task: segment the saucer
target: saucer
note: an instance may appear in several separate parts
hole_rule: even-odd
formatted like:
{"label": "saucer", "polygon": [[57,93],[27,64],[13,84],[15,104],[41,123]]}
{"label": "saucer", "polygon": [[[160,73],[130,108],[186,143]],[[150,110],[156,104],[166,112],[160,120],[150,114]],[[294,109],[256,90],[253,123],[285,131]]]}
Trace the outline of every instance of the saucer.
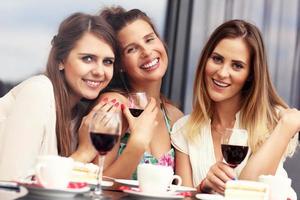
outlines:
{"label": "saucer", "polygon": [[[115,182],[119,183],[123,185],[130,186],[138,187],[139,185],[138,181],[136,180],[120,179],[115,179]],[[196,191],[196,188],[189,187],[185,186],[171,185],[171,190],[174,190],[178,192],[189,192]]]}
{"label": "saucer", "polygon": [[156,194],[151,193],[147,193],[139,191],[138,191],[138,188],[136,188],[137,190],[133,190],[133,189],[134,188],[126,190],[128,189],[123,190],[123,192],[133,196],[139,197],[161,199],[184,199],[184,196],[182,195],[177,194],[173,192],[168,192],[159,194],[155,193]]}
{"label": "saucer", "polygon": [[28,189],[29,194],[34,195],[52,197],[56,197],[69,198],[73,197],[78,194],[82,194],[86,193],[90,191],[90,187],[87,186],[80,188],[73,189],[69,188],[61,189],[56,189],[44,188],[39,185],[35,184],[23,184],[21,185]]}
{"label": "saucer", "polygon": [[139,185],[138,181],[136,180],[121,179],[115,179],[114,181],[123,185],[129,186],[133,186],[138,187]]}
{"label": "saucer", "polygon": [[[112,181],[108,181],[102,180],[101,183],[101,187],[104,188],[105,188],[113,186],[114,183]],[[93,185],[97,185],[97,180],[92,180],[88,181],[84,181],[88,184]]]}
{"label": "saucer", "polygon": [[173,183],[170,187],[170,189],[174,191],[174,190],[178,192],[191,192],[196,191],[196,188],[185,186],[173,185]]}
{"label": "saucer", "polygon": [[216,194],[211,194],[199,193],[195,195],[196,198],[202,200],[224,200],[224,197],[220,195]]}

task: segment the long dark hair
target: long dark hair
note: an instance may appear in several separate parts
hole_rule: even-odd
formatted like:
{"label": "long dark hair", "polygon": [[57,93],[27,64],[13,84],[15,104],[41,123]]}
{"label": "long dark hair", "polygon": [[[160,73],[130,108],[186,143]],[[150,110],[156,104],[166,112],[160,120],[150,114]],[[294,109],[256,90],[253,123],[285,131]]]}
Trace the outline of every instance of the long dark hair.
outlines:
{"label": "long dark hair", "polygon": [[70,52],[75,46],[76,42],[81,39],[85,32],[89,32],[108,43],[112,48],[117,58],[118,56],[118,44],[113,30],[109,24],[104,20],[101,17],[82,13],[74,13],[63,21],[60,25],[57,35],[53,37],[51,50],[48,59],[46,73],[53,85],[55,98],[56,110],[56,130],[58,151],[59,155],[66,156],[70,156],[72,152],[71,147],[71,137],[72,139],[71,130],[72,108],[70,108],[70,89],[65,79],[64,72],[59,70],[59,64],[66,60]]}

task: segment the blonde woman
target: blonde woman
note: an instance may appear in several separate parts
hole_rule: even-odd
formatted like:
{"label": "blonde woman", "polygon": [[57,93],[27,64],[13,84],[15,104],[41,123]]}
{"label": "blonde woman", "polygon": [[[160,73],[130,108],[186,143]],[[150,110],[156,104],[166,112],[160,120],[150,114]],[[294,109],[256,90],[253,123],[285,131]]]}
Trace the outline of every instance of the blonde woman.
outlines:
{"label": "blonde woman", "polygon": [[[283,167],[283,162],[286,156],[294,152],[297,140],[294,136],[300,129],[300,112],[295,109],[289,109],[286,103],[279,97],[271,83],[264,46],[260,32],[254,25],[241,20],[231,20],[221,25],[214,31],[203,49],[196,73],[194,88],[193,109],[190,115],[184,117],[177,121],[173,127],[172,142],[176,149],[176,173],[182,177],[184,185],[197,187],[202,192],[213,192],[224,193],[226,181],[237,178],[242,179],[257,180],[259,175],[266,174],[276,174],[287,175]],[[244,161],[234,169],[223,162],[220,141],[225,128],[245,128],[248,132],[248,143],[250,151]],[[231,137],[239,137],[234,135]]]}

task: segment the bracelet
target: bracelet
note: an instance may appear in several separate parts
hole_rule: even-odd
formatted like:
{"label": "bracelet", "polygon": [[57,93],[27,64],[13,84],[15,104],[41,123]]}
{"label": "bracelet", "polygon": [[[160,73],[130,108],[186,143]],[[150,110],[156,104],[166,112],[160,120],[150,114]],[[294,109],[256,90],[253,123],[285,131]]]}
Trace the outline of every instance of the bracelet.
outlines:
{"label": "bracelet", "polygon": [[198,187],[198,191],[200,192],[204,192],[204,182],[206,178],[204,178],[201,182]]}
{"label": "bracelet", "polygon": [[207,187],[206,189],[204,183],[206,179],[207,178],[204,178],[199,185],[197,189],[199,192],[206,193],[211,193],[211,189]]}

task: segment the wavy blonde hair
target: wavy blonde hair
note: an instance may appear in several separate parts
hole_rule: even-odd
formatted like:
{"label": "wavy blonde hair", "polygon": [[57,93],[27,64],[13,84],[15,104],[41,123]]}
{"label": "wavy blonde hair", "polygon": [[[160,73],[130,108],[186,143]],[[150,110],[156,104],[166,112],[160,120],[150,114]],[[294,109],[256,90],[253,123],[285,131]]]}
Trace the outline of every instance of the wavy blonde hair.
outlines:
{"label": "wavy blonde hair", "polygon": [[[261,145],[269,136],[272,131],[275,127],[279,119],[276,107],[288,108],[287,105],[276,92],[274,87],[271,81],[268,69],[266,54],[261,34],[257,27],[249,23],[242,20],[230,20],[219,26],[212,34],[203,49],[201,55],[197,68],[196,75],[194,82],[193,97],[193,109],[187,123],[184,128],[187,138],[192,141],[199,133],[200,128],[207,123],[213,115],[214,109],[212,101],[209,96],[206,88],[205,79],[205,66],[211,54],[220,41],[226,38],[242,38],[248,45],[250,52],[250,73],[248,79],[242,89],[242,99],[240,113],[240,127],[247,129],[249,134],[249,140],[248,142],[252,152],[256,152]],[[287,152],[288,154],[292,155],[295,149],[296,144],[295,143],[289,145]]]}

